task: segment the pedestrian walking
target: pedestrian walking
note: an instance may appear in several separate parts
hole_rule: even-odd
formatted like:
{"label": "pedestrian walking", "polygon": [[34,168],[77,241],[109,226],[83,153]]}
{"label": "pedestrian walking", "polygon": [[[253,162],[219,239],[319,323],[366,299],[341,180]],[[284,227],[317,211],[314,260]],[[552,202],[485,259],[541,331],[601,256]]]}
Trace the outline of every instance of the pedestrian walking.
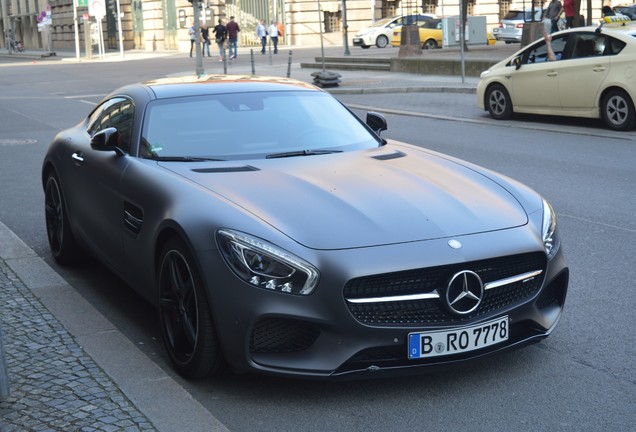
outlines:
{"label": "pedestrian walking", "polygon": [[237,53],[238,33],[240,32],[240,28],[238,24],[234,20],[234,16],[230,16],[230,20],[226,26],[230,59],[234,59],[237,57]]}
{"label": "pedestrian walking", "polygon": [[210,57],[210,47],[209,30],[206,24],[203,24],[201,28],[201,35],[203,44],[202,45],[202,56],[205,56],[205,53],[207,49],[207,56]]}
{"label": "pedestrian walking", "polygon": [[223,61],[224,55],[224,46],[226,39],[227,32],[226,28],[223,24],[223,20],[219,18],[218,23],[214,28],[213,33],[215,36],[215,41],[217,45],[219,50],[219,54],[220,58],[219,61]]}
{"label": "pedestrian walking", "polygon": [[188,33],[190,37],[191,44],[190,49],[190,57],[192,57],[193,50],[195,46],[197,35],[196,36],[196,31],[194,23],[193,23],[191,27],[188,32]]}
{"label": "pedestrian walking", "polygon": [[260,39],[262,47],[261,52],[263,54],[267,53],[266,52],[267,38],[267,32],[264,20],[260,20],[260,21],[256,28],[256,36]]}
{"label": "pedestrian walking", "polygon": [[558,0],[551,0],[546,9],[545,16],[550,20],[551,24],[551,28],[550,33],[553,33],[559,31],[558,24],[561,14],[563,10],[562,3]]}
{"label": "pedestrian walking", "polygon": [[278,26],[276,21],[274,21],[270,26],[268,32],[269,32],[270,40],[271,40],[274,47],[274,54],[278,54],[278,47],[277,49],[278,41],[278,37],[279,33]]}
{"label": "pedestrian walking", "polygon": [[574,22],[573,22],[575,14],[575,7],[574,0],[564,0],[564,4],[563,9],[565,13],[566,21],[566,27],[567,29],[575,27],[574,26]]}

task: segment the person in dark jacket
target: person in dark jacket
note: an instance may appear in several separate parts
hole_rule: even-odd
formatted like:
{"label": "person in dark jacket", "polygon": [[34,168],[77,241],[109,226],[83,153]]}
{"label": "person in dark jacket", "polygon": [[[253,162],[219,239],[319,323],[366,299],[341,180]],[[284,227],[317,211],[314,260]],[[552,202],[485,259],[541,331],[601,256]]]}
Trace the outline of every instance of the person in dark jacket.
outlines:
{"label": "person in dark jacket", "polygon": [[240,28],[238,24],[234,20],[234,16],[231,16],[229,21],[226,27],[228,40],[228,44],[230,59],[235,59],[237,56],[237,51],[238,33],[240,32]]}
{"label": "person in dark jacket", "polygon": [[215,41],[218,47],[220,57],[219,61],[223,61],[224,55],[224,46],[226,38],[227,32],[226,28],[223,24],[223,21],[219,18],[218,23],[214,28],[213,33],[215,36]]}

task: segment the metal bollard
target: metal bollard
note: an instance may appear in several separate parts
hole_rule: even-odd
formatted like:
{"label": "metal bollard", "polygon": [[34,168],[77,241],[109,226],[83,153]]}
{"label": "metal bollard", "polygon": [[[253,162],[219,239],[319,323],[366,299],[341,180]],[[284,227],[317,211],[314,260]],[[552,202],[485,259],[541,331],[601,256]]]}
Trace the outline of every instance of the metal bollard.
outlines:
{"label": "metal bollard", "polygon": [[287,77],[288,78],[290,78],[291,73],[292,55],[292,50],[290,50],[289,53],[288,60]]}
{"label": "metal bollard", "polygon": [[252,75],[256,75],[255,70],[255,62],[253,49],[250,49],[250,56]]}
{"label": "metal bollard", "polygon": [[7,370],[5,354],[2,338],[2,330],[0,327],[0,401],[9,397],[10,393],[9,379]]}
{"label": "metal bollard", "polygon": [[227,74],[227,56],[225,46],[223,49],[223,71],[226,76]]}

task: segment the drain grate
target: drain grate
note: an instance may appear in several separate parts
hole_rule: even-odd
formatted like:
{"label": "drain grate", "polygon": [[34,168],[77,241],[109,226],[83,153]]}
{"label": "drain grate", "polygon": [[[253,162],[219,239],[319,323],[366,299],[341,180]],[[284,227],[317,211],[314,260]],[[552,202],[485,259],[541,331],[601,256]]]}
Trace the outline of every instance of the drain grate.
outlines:
{"label": "drain grate", "polygon": [[9,146],[18,145],[33,144],[37,143],[37,139],[0,139],[0,146]]}

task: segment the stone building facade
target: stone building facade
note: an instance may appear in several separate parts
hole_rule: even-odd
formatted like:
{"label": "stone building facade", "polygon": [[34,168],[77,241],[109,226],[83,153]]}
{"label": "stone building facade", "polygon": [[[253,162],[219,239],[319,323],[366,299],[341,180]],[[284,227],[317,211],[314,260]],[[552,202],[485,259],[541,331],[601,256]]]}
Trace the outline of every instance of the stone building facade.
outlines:
{"label": "stone building facade", "polygon": [[[226,21],[232,15],[241,26],[240,46],[256,46],[255,28],[258,21],[264,18],[268,23],[276,20],[284,24],[283,43],[295,46],[316,46],[320,44],[320,33],[322,29],[324,45],[343,45],[343,8],[346,2],[346,18],[349,43],[355,32],[370,25],[374,21],[383,17],[420,12],[446,16],[455,16],[459,14],[459,0],[407,0],[281,0],[211,0],[200,3],[201,22],[213,27],[220,18]],[[98,0],[104,3],[106,14],[102,21],[102,31],[105,49],[119,50],[119,40],[117,12],[119,7],[124,50],[164,51],[168,50],[189,51],[188,29],[193,23],[194,7],[186,0]],[[38,27],[38,23],[46,12],[50,11],[53,48],[61,50],[74,50],[76,40],[74,4],[85,0],[0,0],[0,47],[5,45],[4,37],[7,30],[13,31],[17,40],[22,40],[28,50],[44,49],[46,41]],[[486,16],[488,28],[494,27],[510,8],[529,7],[531,0],[513,3],[509,0],[468,0],[468,15]],[[85,48],[84,39],[90,35],[90,26],[96,18],[88,16],[88,7],[80,6],[76,9],[78,34],[81,50]],[[602,0],[590,0],[594,11],[600,10]],[[581,13],[585,14],[587,4],[581,4]],[[536,7],[542,6],[537,0]]]}

